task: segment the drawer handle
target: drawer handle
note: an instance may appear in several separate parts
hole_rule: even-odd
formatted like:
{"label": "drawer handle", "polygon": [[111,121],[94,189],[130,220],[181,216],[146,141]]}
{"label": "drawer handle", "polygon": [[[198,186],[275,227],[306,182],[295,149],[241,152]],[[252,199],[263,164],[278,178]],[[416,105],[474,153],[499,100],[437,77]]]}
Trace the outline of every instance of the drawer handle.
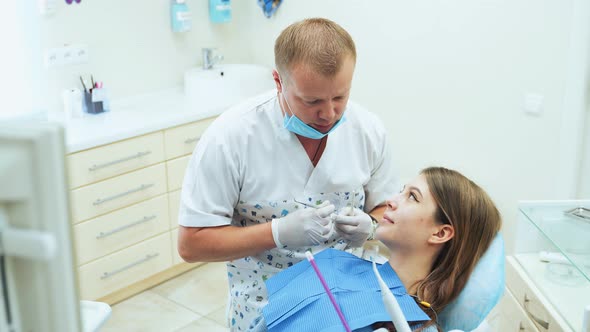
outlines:
{"label": "drawer handle", "polygon": [[549,328],[549,322],[543,320],[537,317],[529,311],[528,306],[528,304],[530,301],[525,293],[524,298],[524,308],[528,316],[534,321],[545,329],[548,330]]}
{"label": "drawer handle", "polygon": [[101,239],[129,228],[148,221],[152,220],[156,218],[156,214],[151,216],[145,216],[141,219],[137,221],[133,222],[105,232],[100,232],[96,237],[96,239]]}
{"label": "drawer handle", "polygon": [[191,138],[187,138],[184,142],[186,144],[190,144],[195,142],[198,141],[200,137],[195,137]]}
{"label": "drawer handle", "polygon": [[91,167],[88,168],[89,171],[95,171],[99,169],[114,165],[120,163],[128,161],[134,159],[142,157],[151,153],[151,151],[147,150],[149,151],[139,152],[133,155],[116,160],[101,164],[97,165],[96,164]]}
{"label": "drawer handle", "polygon": [[147,189],[154,186],[156,184],[143,184],[138,187],[119,194],[114,195],[103,199],[98,199],[94,202],[93,203],[94,206],[97,206],[101,204],[121,197],[137,192]]}
{"label": "drawer handle", "polygon": [[148,254],[143,258],[131,263],[116,270],[109,272],[104,272],[102,276],[99,278],[102,280],[106,279],[114,275],[124,271],[137,265],[141,264],[150,260],[160,255],[158,254],[160,253],[155,253],[153,254]]}

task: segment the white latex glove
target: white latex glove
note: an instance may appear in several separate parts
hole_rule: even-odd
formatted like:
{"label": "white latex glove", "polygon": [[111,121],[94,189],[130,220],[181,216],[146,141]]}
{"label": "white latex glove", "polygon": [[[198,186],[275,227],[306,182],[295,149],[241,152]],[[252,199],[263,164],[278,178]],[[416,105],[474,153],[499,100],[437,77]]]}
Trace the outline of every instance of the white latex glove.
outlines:
{"label": "white latex glove", "polygon": [[371,217],[366,213],[358,208],[354,208],[351,213],[348,207],[342,211],[350,215],[343,214],[339,214],[334,217],[335,228],[338,234],[345,240],[349,241],[349,247],[361,247],[369,237],[373,234],[374,228]]}
{"label": "white latex glove", "polygon": [[305,208],[289,214],[284,217],[272,220],[271,228],[274,241],[278,248],[288,247],[297,248],[321,244],[328,240],[332,233],[333,225],[331,214],[335,211],[335,206],[328,201],[325,201],[316,208]]}

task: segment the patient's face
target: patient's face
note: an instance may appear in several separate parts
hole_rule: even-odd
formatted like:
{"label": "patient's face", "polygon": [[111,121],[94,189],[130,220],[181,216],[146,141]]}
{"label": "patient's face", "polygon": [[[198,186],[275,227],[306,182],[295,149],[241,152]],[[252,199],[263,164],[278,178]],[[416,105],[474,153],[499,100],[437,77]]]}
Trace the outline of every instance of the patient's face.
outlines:
{"label": "patient's face", "polygon": [[380,222],[376,232],[376,238],[384,243],[389,249],[402,250],[418,250],[427,245],[427,240],[433,232],[436,233],[436,224],[434,216],[436,209],[436,204],[431,194],[426,181],[423,175],[419,176],[405,185],[402,191],[387,201],[387,208]]}

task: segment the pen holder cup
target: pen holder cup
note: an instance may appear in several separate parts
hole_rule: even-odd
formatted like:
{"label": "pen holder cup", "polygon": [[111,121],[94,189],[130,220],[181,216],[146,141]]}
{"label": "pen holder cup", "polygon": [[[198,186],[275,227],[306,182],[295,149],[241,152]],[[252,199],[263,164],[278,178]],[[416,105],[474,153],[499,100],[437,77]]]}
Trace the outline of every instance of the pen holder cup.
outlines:
{"label": "pen holder cup", "polygon": [[94,114],[101,113],[109,110],[110,109],[109,105],[109,101],[106,89],[102,88],[95,88],[84,92],[84,104],[87,113]]}

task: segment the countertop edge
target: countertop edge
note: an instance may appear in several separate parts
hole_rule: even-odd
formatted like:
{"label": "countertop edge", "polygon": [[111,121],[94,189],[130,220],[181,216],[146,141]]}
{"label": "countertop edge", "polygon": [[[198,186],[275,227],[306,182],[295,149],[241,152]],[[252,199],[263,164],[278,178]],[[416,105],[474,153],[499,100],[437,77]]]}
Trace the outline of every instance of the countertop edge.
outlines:
{"label": "countertop edge", "polygon": [[223,109],[217,109],[215,110],[211,110],[189,114],[181,114],[184,116],[156,123],[145,124],[140,128],[135,127],[124,130],[118,131],[112,134],[105,134],[104,136],[96,137],[92,137],[86,140],[82,139],[78,139],[71,143],[67,138],[69,133],[66,129],[66,153],[71,154],[94,148],[130,138],[147,134],[173,127],[220,115],[223,111]]}

